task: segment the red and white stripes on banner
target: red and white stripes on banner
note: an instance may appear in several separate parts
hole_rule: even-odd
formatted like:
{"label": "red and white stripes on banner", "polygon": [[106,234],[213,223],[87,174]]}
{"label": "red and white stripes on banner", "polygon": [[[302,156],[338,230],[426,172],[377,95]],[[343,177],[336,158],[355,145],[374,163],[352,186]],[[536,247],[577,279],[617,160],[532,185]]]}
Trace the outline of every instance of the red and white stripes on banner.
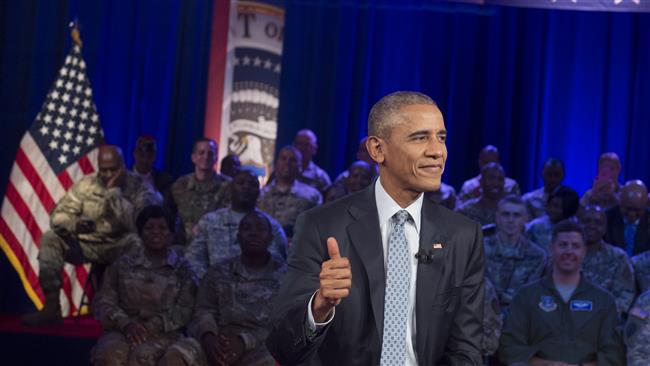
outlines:
{"label": "red and white stripes on banner", "polygon": [[[42,308],[43,296],[38,279],[39,266],[37,257],[42,234],[50,229],[49,215],[57,203],[72,186],[74,182],[79,181],[83,176],[94,173],[97,169],[97,147],[56,176],[29,132],[27,132],[21,141],[10,176],[0,214],[0,245],[19,275],[28,295],[38,308]],[[66,264],[63,273],[63,290],[61,294],[62,312],[64,316],[76,313],[88,275],[89,265],[77,266]]]}

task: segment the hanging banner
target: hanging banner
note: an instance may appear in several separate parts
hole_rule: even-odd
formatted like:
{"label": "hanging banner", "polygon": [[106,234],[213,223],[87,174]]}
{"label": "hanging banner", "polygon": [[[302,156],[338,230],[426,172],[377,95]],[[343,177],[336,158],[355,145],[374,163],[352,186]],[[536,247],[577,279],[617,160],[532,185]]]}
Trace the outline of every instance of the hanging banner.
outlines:
{"label": "hanging banner", "polygon": [[445,0],[449,2],[467,3],[485,5],[496,5],[511,6],[567,10],[605,11],[628,12],[650,12],[650,0]]}
{"label": "hanging banner", "polygon": [[[272,166],[277,132],[277,119],[279,103],[279,90],[284,22],[284,9],[268,3],[249,1],[230,1],[229,6],[228,33],[225,57],[214,51],[214,47],[224,47],[213,40],[223,35],[213,28],[213,39],[211,61],[210,80],[209,84],[222,82],[222,100],[214,100],[220,96],[210,84],[208,88],[208,105],[206,113],[206,136],[215,138],[219,143],[219,156],[223,157],[230,153],[238,155],[242,164],[262,177],[268,177]],[[221,57],[223,76],[213,78],[213,70],[213,62],[219,69],[219,60],[213,60],[212,56]],[[214,109],[216,105],[221,105],[220,117]],[[223,15],[215,11],[215,18]]]}

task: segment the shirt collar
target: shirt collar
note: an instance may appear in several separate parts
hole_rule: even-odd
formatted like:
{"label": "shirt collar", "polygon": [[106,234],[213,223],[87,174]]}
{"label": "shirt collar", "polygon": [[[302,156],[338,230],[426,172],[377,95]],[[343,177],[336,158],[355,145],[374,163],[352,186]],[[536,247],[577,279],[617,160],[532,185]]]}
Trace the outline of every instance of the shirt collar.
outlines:
{"label": "shirt collar", "polygon": [[[399,205],[385,190],[381,183],[381,177],[375,181],[375,196],[380,225],[390,221],[392,216],[402,209]],[[420,194],[418,198],[412,203],[408,207],[404,208],[411,216],[415,224],[415,227],[418,233],[420,233],[421,217],[421,212],[423,201],[423,194]]]}

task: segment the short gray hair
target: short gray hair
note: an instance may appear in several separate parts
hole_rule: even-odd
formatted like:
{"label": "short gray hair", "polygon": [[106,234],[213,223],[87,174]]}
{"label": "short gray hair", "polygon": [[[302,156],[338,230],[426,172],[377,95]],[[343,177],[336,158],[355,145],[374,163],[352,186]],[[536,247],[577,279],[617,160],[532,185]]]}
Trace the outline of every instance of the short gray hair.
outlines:
{"label": "short gray hair", "polygon": [[436,102],[425,94],[412,91],[397,91],[382,97],[372,108],[369,114],[368,121],[368,136],[388,137],[393,126],[393,117],[401,111],[399,110],[406,106],[422,104],[437,106]]}

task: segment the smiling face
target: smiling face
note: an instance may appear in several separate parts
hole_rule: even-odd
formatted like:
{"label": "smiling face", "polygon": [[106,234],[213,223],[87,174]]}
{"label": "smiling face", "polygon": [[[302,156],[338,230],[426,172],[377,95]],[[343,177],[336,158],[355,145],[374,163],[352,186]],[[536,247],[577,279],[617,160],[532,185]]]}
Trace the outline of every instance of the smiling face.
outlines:
{"label": "smiling face", "polygon": [[144,246],[148,250],[157,252],[165,250],[170,246],[173,239],[172,233],[165,218],[165,217],[149,218],[142,228],[140,235]]}
{"label": "smiling face", "polygon": [[212,170],[214,165],[216,162],[218,157],[217,152],[217,144],[213,141],[199,141],[195,143],[191,157],[193,163],[198,170],[207,171]]}
{"label": "smiling face", "polygon": [[554,270],[559,271],[565,274],[572,274],[577,272],[580,270],[582,261],[586,253],[586,247],[581,233],[577,232],[560,232],[552,243],[549,249],[553,263]]}
{"label": "smiling face", "polygon": [[503,195],[504,191],[505,175],[503,170],[498,163],[489,163],[482,168],[480,182],[482,193],[487,198],[494,200],[500,199]]}
{"label": "smiling face", "polygon": [[368,149],[372,157],[380,166],[380,173],[382,184],[390,195],[393,190],[397,195],[399,191],[418,194],[427,191],[434,191],[439,189],[447,155],[446,140],[446,132],[443,117],[439,109],[435,105],[427,104],[415,104],[402,107],[395,115],[391,116],[394,120],[388,136],[381,137],[371,136],[368,141]]}

